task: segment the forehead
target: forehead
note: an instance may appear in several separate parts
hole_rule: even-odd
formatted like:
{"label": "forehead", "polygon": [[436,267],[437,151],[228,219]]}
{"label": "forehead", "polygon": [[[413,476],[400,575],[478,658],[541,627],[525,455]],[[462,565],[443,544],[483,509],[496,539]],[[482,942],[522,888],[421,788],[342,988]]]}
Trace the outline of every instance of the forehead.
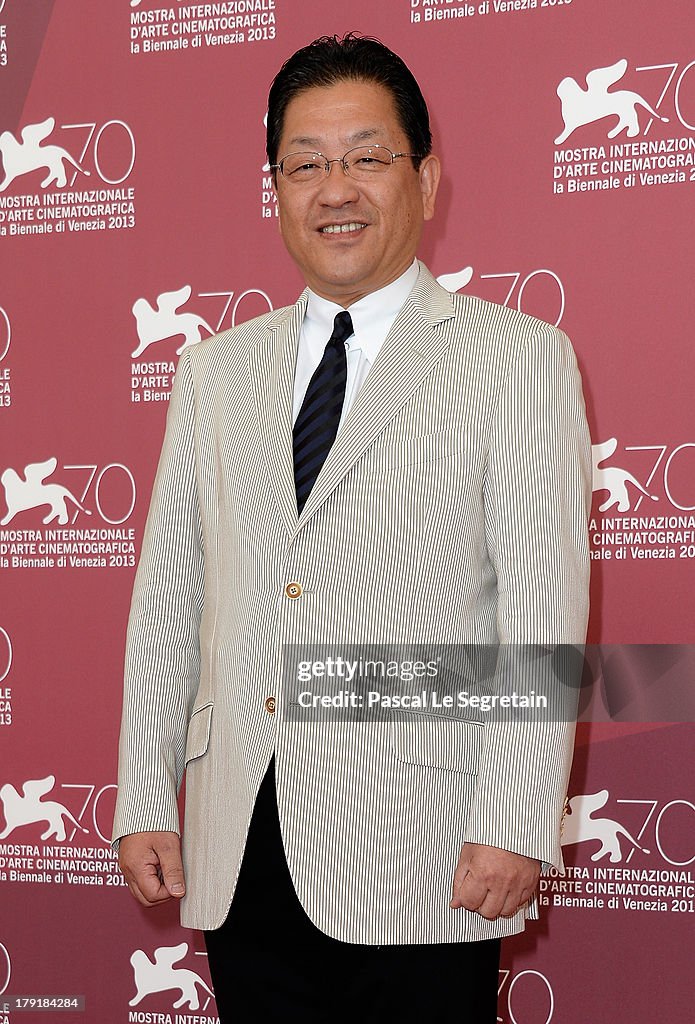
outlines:
{"label": "forehead", "polygon": [[402,136],[393,98],[389,90],[379,84],[365,81],[342,81],[333,85],[312,87],[300,93],[289,102],[285,111],[281,141],[281,149],[309,146],[319,148],[327,143],[340,143],[347,146],[367,142],[394,142]]}

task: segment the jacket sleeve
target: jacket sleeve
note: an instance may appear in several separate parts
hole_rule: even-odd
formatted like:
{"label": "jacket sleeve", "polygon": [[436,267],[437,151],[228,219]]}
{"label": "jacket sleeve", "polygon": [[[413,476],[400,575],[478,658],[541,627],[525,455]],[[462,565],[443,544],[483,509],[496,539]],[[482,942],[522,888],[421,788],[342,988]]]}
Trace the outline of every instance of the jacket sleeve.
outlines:
{"label": "jacket sleeve", "polygon": [[548,710],[528,713],[527,717],[497,715],[486,724],[478,782],[465,836],[465,840],[511,850],[561,868],[560,829],[573,748],[575,699],[552,670],[553,657],[537,658],[542,645],[557,652],[557,645],[583,645],[588,617],[589,554],[587,525],[591,494],[591,452],[579,374],[570,342],[563,333],[544,324],[521,350],[502,388],[492,430],[484,493],[487,547],[497,578],[498,600],[497,625],[502,667],[496,684],[504,690],[513,688],[530,693],[537,681],[540,692],[555,687]]}
{"label": "jacket sleeve", "polygon": [[120,736],[118,790],[113,831],[113,845],[124,835],[139,831],[164,830],[179,832],[177,792],[182,780],[187,724],[199,682],[200,659],[199,636],[204,587],[204,564],[195,459],[195,414],[193,380],[187,351],[183,353],[177,370],[168,411],[166,432],[155,481],[132,598],[127,638],[123,708]]}

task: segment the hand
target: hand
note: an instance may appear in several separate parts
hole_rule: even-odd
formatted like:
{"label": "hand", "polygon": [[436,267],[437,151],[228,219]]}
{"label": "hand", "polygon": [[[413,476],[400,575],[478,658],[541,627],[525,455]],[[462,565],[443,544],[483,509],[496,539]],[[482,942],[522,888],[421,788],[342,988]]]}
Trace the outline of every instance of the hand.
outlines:
{"label": "hand", "polygon": [[513,917],[518,909],[530,900],[537,886],[540,872],[540,864],[538,860],[494,847],[466,842],[461,851],[453,882],[453,894],[449,905],[453,909],[463,907],[470,911],[476,911],[489,921],[500,917]]}
{"label": "hand", "polygon": [[144,907],[151,907],[170,899],[181,899],[185,893],[185,881],[180,849],[180,839],[176,833],[167,831],[133,833],[122,837],[119,844],[119,865],[132,894]]}

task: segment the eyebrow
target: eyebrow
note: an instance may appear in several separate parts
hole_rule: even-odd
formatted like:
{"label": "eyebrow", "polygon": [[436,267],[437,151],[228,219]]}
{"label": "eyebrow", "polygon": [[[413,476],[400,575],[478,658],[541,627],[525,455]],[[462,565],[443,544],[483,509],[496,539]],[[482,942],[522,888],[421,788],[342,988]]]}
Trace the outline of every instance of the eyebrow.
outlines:
{"label": "eyebrow", "polygon": [[[371,127],[359,131],[346,138],[347,145],[351,145],[358,142],[367,141],[379,136],[385,135],[387,131],[382,127]],[[304,145],[318,148],[321,144],[320,140],[314,137],[302,136],[295,136],[288,141],[288,145]]]}

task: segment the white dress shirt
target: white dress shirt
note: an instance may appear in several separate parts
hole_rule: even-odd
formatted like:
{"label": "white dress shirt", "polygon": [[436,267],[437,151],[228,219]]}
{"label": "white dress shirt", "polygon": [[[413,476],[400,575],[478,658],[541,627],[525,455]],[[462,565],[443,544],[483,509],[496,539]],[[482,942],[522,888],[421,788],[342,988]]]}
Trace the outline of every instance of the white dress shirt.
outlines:
{"label": "white dress shirt", "polygon": [[[415,259],[412,265],[398,278],[385,287],[362,298],[349,307],[354,333],[346,342],[347,374],[345,397],[339,425],[340,429],[393,323],[414,285],[419,273],[418,263]],[[293,423],[297,417],[310,381],[321,360],[327,343],[332,333],[335,316],[345,308],[309,290],[308,304],[300,332],[295,373],[293,409]]]}

